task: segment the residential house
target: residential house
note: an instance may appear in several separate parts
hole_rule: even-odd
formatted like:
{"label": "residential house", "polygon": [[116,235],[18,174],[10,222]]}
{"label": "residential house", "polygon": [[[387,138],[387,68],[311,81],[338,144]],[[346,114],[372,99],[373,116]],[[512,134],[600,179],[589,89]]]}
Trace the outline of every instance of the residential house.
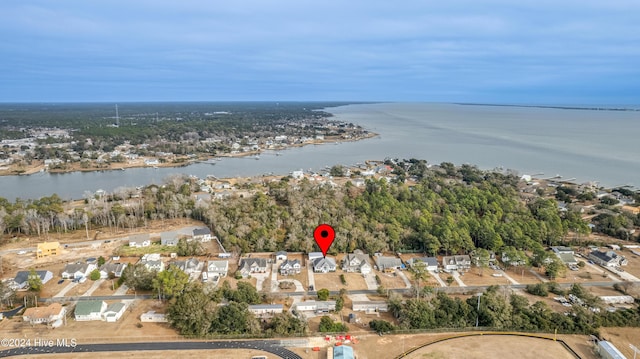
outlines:
{"label": "residential house", "polygon": [[265,317],[270,317],[274,315],[283,313],[283,304],[260,304],[256,305],[248,305],[248,311],[258,317],[264,318]]}
{"label": "residential house", "polygon": [[198,272],[199,270],[200,265],[200,261],[196,258],[189,258],[191,259],[183,260],[178,260],[170,262],[170,265],[172,265],[176,267],[184,272],[188,274],[192,274]]}
{"label": "residential house", "polygon": [[107,307],[107,303],[103,301],[97,300],[89,300],[87,301],[78,301],[75,308],[74,315],[76,321],[83,321],[102,320],[102,314],[106,311]]}
{"label": "residential house", "polygon": [[324,256],[322,252],[310,252],[308,255],[308,260],[309,262],[313,262],[314,260],[319,258],[323,258]]}
{"label": "residential house", "polygon": [[139,248],[143,247],[147,247],[151,245],[150,235],[148,233],[144,233],[142,234],[137,234],[129,236],[129,246],[132,247]]}
{"label": "residential house", "polygon": [[312,300],[310,301],[300,302],[295,304],[295,310],[299,312],[312,311],[318,313],[326,313],[331,311],[335,311],[336,301],[316,301]]}
{"label": "residential house", "polygon": [[521,259],[519,260],[516,258],[509,258],[508,254],[505,252],[503,252],[501,258],[502,263],[506,265],[515,266],[524,266],[526,263],[526,261]]}
{"label": "residential house", "polygon": [[388,305],[386,301],[352,301],[352,307],[353,311],[363,311],[368,313],[379,312],[388,312]]}
{"label": "residential house", "polygon": [[418,266],[422,266],[425,270],[430,271],[437,271],[438,267],[438,265],[437,258],[433,257],[416,257],[418,258],[413,258],[408,261],[409,266],[413,268]]}
{"label": "residential house", "polygon": [[96,265],[93,263],[87,263],[78,262],[74,263],[68,263],[65,267],[61,274],[62,278],[67,279],[76,279],[85,278],[89,276],[92,271],[96,269]]}
{"label": "residential house", "polygon": [[42,243],[38,243],[37,246],[36,254],[36,258],[41,258],[50,256],[54,256],[58,255],[60,246],[59,242],[44,242]]}
{"label": "residential house", "polygon": [[179,240],[176,232],[162,232],[161,235],[161,245],[166,246],[177,246]]}
{"label": "residential house", "polygon": [[370,264],[368,255],[367,255],[360,251],[358,251],[351,254],[347,254],[343,260],[342,265],[343,271],[348,272],[358,272],[363,274],[367,274],[371,272],[372,268],[371,264]]}
{"label": "residential house", "polygon": [[262,258],[243,258],[240,262],[239,269],[243,277],[245,277],[253,273],[265,273],[267,270],[267,263],[266,259]]}
{"label": "residential house", "polygon": [[156,253],[151,253],[153,254],[147,254],[143,255],[139,263],[145,266],[148,270],[160,272],[164,270],[165,266],[161,259],[160,254]]}
{"label": "residential house", "polygon": [[454,271],[458,270],[458,266],[455,260],[454,256],[443,256],[442,259],[442,266],[445,271]]}
{"label": "residential house", "polygon": [[218,277],[219,278],[227,276],[229,266],[228,265],[228,261],[224,260],[218,260],[214,261],[210,260],[207,265],[207,269],[206,273],[208,278]]}
{"label": "residential house", "polygon": [[[15,290],[19,290],[28,288],[28,282],[30,275],[30,271],[19,271],[13,280],[15,284],[10,286]],[[53,278],[53,272],[44,270],[42,271],[35,271],[36,275],[41,279],[42,284],[46,284],[50,280]]]}
{"label": "residential house", "polygon": [[207,242],[212,240],[213,236],[211,230],[207,227],[203,227],[201,228],[197,228],[193,230],[193,239],[202,242]]}
{"label": "residential house", "polygon": [[63,319],[66,313],[66,308],[59,303],[52,303],[51,305],[43,307],[34,307],[28,308],[24,311],[23,316],[23,321],[28,322],[31,324],[47,324],[54,323],[55,321]]}
{"label": "residential house", "polygon": [[276,261],[285,260],[287,260],[287,252],[285,251],[279,251],[275,253]]}
{"label": "residential house", "polygon": [[115,322],[120,319],[124,312],[125,312],[126,306],[124,303],[120,302],[119,303],[115,303],[108,305],[106,309],[103,313],[103,317],[105,321],[110,322]]}
{"label": "residential house", "polygon": [[403,265],[401,260],[399,258],[395,257],[380,256],[376,256],[375,259],[377,269],[384,272],[392,272],[396,269],[401,269]]}
{"label": "residential house", "polygon": [[127,266],[127,263],[106,263],[100,267],[100,275],[102,279],[104,279],[108,278],[110,273],[113,273],[116,278],[122,277],[121,276],[124,270]]}
{"label": "residential house", "polygon": [[609,251],[603,252],[598,250],[594,250],[589,254],[588,258],[594,262],[600,265],[607,267],[617,267],[622,265],[626,265],[629,263],[625,257],[615,253],[614,251]]}
{"label": "residential house", "polygon": [[301,271],[301,265],[299,259],[294,259],[296,260],[285,260],[281,265],[279,269],[281,275],[285,276],[290,275],[299,274]]}
{"label": "residential house", "polygon": [[456,255],[455,254],[454,259],[457,265],[459,271],[469,270],[471,266],[471,260],[469,255]]}
{"label": "residential house", "polygon": [[314,259],[312,263],[314,273],[325,273],[332,272],[336,271],[337,266],[335,261],[334,259],[330,257],[325,257],[327,258],[318,258]]}
{"label": "residential house", "polygon": [[577,261],[574,256],[574,251],[572,248],[563,246],[554,246],[556,247],[551,247],[552,250],[558,258],[560,258],[562,262],[569,266],[573,266],[577,265]]}

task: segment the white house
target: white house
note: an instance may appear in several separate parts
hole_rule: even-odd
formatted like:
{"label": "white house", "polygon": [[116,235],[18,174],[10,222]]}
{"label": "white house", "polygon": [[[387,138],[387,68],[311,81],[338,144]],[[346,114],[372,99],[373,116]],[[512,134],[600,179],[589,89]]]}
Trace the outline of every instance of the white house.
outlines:
{"label": "white house", "polygon": [[129,236],[129,246],[138,248],[142,247],[146,247],[151,245],[150,235],[147,233],[143,233],[145,234],[137,234]]}
{"label": "white house", "polygon": [[200,265],[200,261],[196,258],[189,258],[191,259],[183,260],[179,260],[171,262],[170,261],[170,265],[172,265],[178,268],[184,272],[188,274],[192,274],[198,272]]}
{"label": "white house", "polygon": [[124,303],[120,302],[121,303],[115,303],[108,305],[106,309],[103,313],[103,317],[105,321],[110,322],[115,322],[120,319],[123,314],[125,311],[126,307]]}
{"label": "white house", "polygon": [[78,301],[74,312],[75,320],[78,321],[83,321],[102,320],[102,314],[106,311],[107,307],[106,302],[97,300],[90,300],[86,301]]}
{"label": "white house", "polygon": [[207,269],[206,273],[208,278],[211,278],[215,276],[220,277],[226,277],[228,272],[229,264],[228,266],[228,261],[224,260],[215,260],[217,261],[210,260],[207,265]]}
{"label": "white house", "polygon": [[368,313],[377,312],[388,312],[388,305],[386,301],[352,301],[352,307],[353,311],[363,311]]}
{"label": "white house", "polygon": [[267,263],[266,259],[262,258],[243,258],[240,263],[239,270],[243,277],[245,277],[253,273],[265,273],[267,270]]}
{"label": "white house", "polygon": [[193,231],[193,239],[202,242],[206,242],[211,241],[213,237],[212,234],[211,230],[207,227],[203,227],[201,228],[195,228]]}
{"label": "white house", "polygon": [[127,266],[127,263],[106,263],[100,267],[100,275],[102,279],[104,279],[108,278],[109,274],[109,273],[113,273],[115,277],[120,278],[124,270]]}
{"label": "white house", "polygon": [[31,324],[49,324],[61,319],[65,316],[66,312],[66,308],[59,303],[52,303],[51,305],[44,307],[34,307],[28,308],[24,311],[23,316],[23,321],[28,322]]}
{"label": "white house", "polygon": [[279,270],[281,275],[285,276],[289,275],[298,274],[301,272],[301,265],[299,259],[294,259],[296,260],[285,260],[280,266]]}
{"label": "white house", "polygon": [[153,254],[147,254],[143,255],[140,261],[138,262],[145,266],[148,270],[160,272],[164,270],[165,266],[161,259],[160,254],[156,253],[151,253]]}
{"label": "white house", "polygon": [[336,271],[337,266],[335,261],[334,259],[330,257],[325,257],[327,258],[317,258],[312,262],[313,266],[313,271],[316,273],[325,273],[332,272]]}
{"label": "white house", "polygon": [[416,258],[413,258],[408,261],[410,266],[413,268],[417,266],[423,266],[425,270],[430,271],[436,271],[438,267],[438,265],[437,258],[433,257],[420,257]]}
{"label": "white house", "polygon": [[96,269],[96,265],[92,263],[86,263],[79,262],[75,263],[71,263],[67,264],[61,274],[62,278],[67,279],[77,279],[84,278],[88,277],[91,272]]}
{"label": "white house", "polygon": [[279,251],[275,253],[276,261],[285,260],[287,260],[287,252],[285,251]]}
{"label": "white house", "polygon": [[367,274],[371,272],[372,268],[368,256],[360,251],[356,252],[352,254],[347,254],[343,260],[342,265],[343,271],[348,272],[358,272],[363,274]]}
{"label": "white house", "polygon": [[615,267],[623,265],[627,265],[628,263],[627,259],[623,256],[617,254],[613,251],[601,252],[603,251],[595,250],[589,254],[588,258],[594,262],[600,265],[607,267]]}
{"label": "white house", "polygon": [[311,301],[300,302],[295,304],[295,310],[299,312],[312,311],[318,313],[326,313],[331,311],[335,311],[336,301],[315,301],[311,300]]}

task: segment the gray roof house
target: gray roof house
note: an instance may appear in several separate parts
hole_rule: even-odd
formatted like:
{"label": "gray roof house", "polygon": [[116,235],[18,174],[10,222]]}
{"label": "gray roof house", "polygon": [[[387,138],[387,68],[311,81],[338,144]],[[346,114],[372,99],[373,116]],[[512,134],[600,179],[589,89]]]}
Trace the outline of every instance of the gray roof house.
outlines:
{"label": "gray roof house", "polygon": [[603,266],[610,267],[615,267],[623,265],[627,265],[628,263],[627,259],[623,256],[617,254],[613,251],[601,252],[603,251],[595,250],[589,254],[588,258],[594,262]]}
{"label": "gray roof house", "polygon": [[213,238],[211,230],[207,227],[203,227],[199,228],[195,228],[193,231],[193,239],[198,241],[205,242],[209,241]]}
{"label": "gray roof house", "polygon": [[176,232],[162,232],[161,235],[161,245],[166,246],[177,246],[179,240],[178,235]]}
{"label": "gray roof house", "polygon": [[294,259],[296,260],[285,260],[280,266],[279,271],[281,275],[286,276],[286,275],[299,274],[301,271],[301,265],[299,259]]}
{"label": "gray roof house", "polygon": [[129,246],[132,247],[146,247],[151,245],[150,235],[148,233],[144,233],[142,234],[137,234],[129,236]]}
{"label": "gray roof house", "polygon": [[210,279],[211,278],[215,276],[220,277],[225,277],[227,276],[228,268],[228,261],[224,260],[215,260],[217,261],[209,260],[207,266],[207,275]]}
{"label": "gray roof house", "polygon": [[277,251],[275,255],[277,261],[280,260],[287,260],[287,252],[285,251]]}
{"label": "gray roof house", "polygon": [[312,263],[313,265],[313,271],[317,273],[324,273],[331,272],[335,271],[337,267],[336,263],[334,259],[330,257],[325,257],[327,258],[318,258],[314,259]]}
{"label": "gray roof house", "polygon": [[434,271],[437,270],[438,266],[438,262],[436,257],[419,257],[417,258],[413,258],[408,261],[408,264],[413,268],[417,266],[424,266],[426,270],[430,271]]}
{"label": "gray roof house", "polygon": [[241,260],[239,269],[242,275],[242,276],[246,277],[252,273],[265,273],[267,270],[267,263],[266,259],[262,258],[245,258]]}
{"label": "gray roof house", "polygon": [[343,260],[342,265],[343,271],[348,272],[356,272],[364,274],[370,273],[372,268],[369,259],[368,255],[364,254],[361,252],[359,253],[347,254]]}
{"label": "gray roof house", "polygon": [[[28,283],[30,271],[19,271],[13,280],[15,283],[15,289],[24,289],[28,287]],[[43,285],[53,278],[53,273],[50,271],[36,271],[36,274],[40,279]]]}
{"label": "gray roof house", "polygon": [[110,322],[115,322],[119,319],[120,319],[123,314],[125,311],[126,307],[124,303],[120,302],[119,303],[115,303],[108,305],[104,312],[102,314],[105,321]]}
{"label": "gray roof house", "polygon": [[110,273],[114,273],[115,277],[121,277],[122,274],[124,270],[127,266],[127,263],[106,263],[100,267],[100,274],[102,279],[104,279],[108,278],[109,274]]}
{"label": "gray roof house", "polygon": [[375,259],[376,265],[378,270],[383,271],[392,271],[396,269],[400,269],[402,266],[402,262],[399,258],[395,257],[377,256]]}
{"label": "gray roof house", "polygon": [[258,317],[268,317],[272,316],[276,314],[283,313],[283,304],[259,304],[257,305],[248,305],[248,311]]}
{"label": "gray roof house", "polygon": [[196,258],[189,258],[191,259],[183,260],[178,260],[170,262],[170,265],[172,265],[178,268],[184,272],[188,274],[194,273],[198,271],[200,265],[200,261]]}
{"label": "gray roof house", "polygon": [[96,269],[96,265],[92,263],[86,263],[78,262],[76,263],[71,263],[67,264],[61,274],[62,278],[69,279],[73,278],[74,279],[85,277],[88,277],[91,272]]}

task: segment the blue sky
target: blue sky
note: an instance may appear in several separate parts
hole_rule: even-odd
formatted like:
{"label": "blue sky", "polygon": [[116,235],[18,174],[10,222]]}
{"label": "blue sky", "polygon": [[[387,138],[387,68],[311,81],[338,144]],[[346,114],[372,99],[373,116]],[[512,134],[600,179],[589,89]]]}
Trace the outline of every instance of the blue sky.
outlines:
{"label": "blue sky", "polygon": [[525,103],[530,104],[640,104],[640,2],[636,0],[580,0],[394,1],[275,0],[217,1],[114,0],[104,1],[68,0],[63,1],[3,0],[0,5],[0,102],[112,101],[327,100]]}

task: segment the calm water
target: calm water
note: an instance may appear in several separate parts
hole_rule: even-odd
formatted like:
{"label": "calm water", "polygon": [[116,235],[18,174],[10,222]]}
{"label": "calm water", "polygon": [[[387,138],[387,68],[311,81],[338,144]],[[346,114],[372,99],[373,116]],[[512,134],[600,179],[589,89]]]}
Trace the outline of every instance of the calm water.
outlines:
{"label": "calm water", "polygon": [[447,161],[457,164],[468,163],[475,164],[484,169],[499,167],[514,169],[523,174],[544,173],[546,177],[560,174],[565,178],[575,177],[580,182],[594,180],[605,186],[640,185],[640,112],[574,110],[538,108],[456,105],[452,104],[369,104],[345,106],[329,109],[339,119],[359,124],[381,135],[369,140],[293,148],[282,152],[282,157],[266,151],[259,160],[243,158],[223,159],[214,166],[207,164],[196,164],[180,168],[142,168],[117,171],[59,174],[37,174],[29,176],[0,177],[0,196],[13,200],[17,198],[37,198],[55,193],[64,198],[82,198],[84,192],[102,189],[109,191],[122,186],[130,187],[162,182],[169,175],[179,173],[204,177],[211,174],[221,177],[252,176],[268,173],[285,174],[298,169],[320,169],[332,164],[353,164],[370,159],[383,159],[387,157],[420,158],[432,163]]}

